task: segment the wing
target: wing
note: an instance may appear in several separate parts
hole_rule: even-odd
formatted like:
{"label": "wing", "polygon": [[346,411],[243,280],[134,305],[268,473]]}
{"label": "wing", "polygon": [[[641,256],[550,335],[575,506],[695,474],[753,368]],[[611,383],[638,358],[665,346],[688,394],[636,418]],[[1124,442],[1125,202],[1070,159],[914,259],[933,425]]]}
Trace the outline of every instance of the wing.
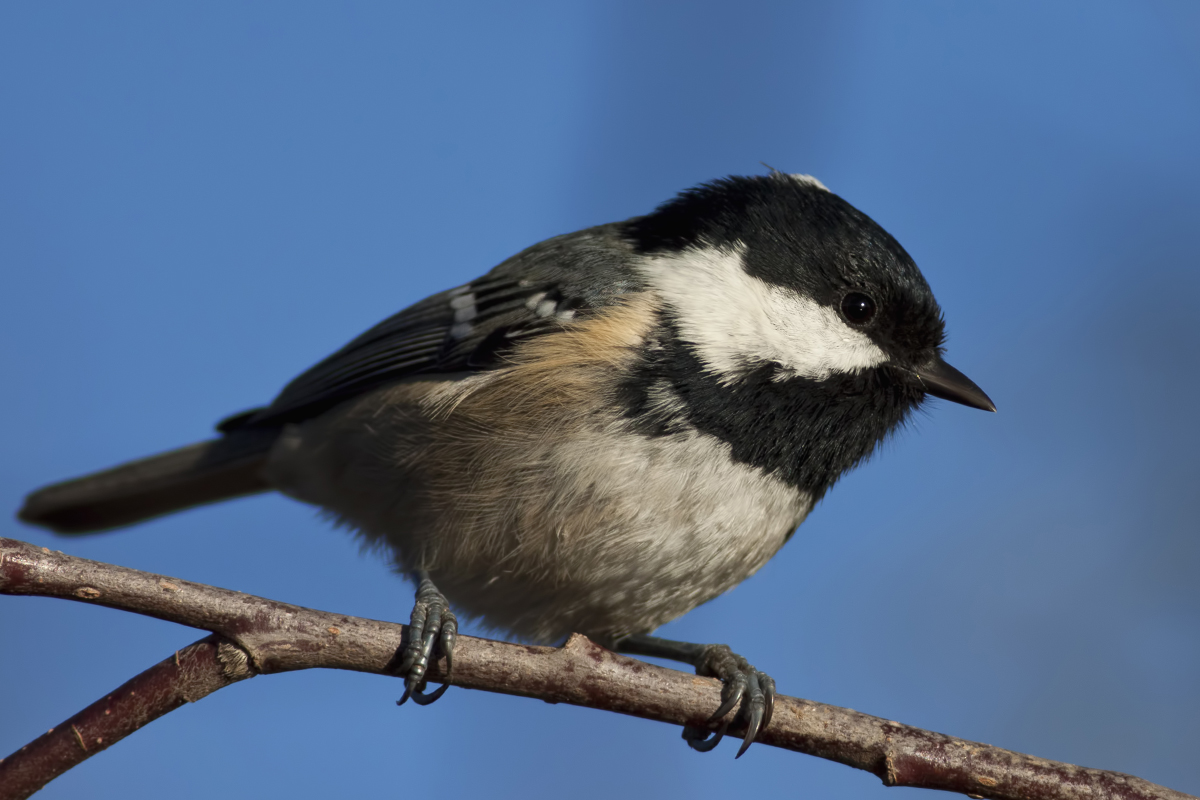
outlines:
{"label": "wing", "polygon": [[316,415],[342,401],[389,382],[420,373],[482,371],[503,366],[506,353],[515,343],[530,337],[552,333],[642,287],[628,263],[632,253],[614,224],[549,239],[516,255],[475,281],[424,299],[375,326],[292,381],[269,406],[230,417],[216,427],[221,431],[299,421]]}

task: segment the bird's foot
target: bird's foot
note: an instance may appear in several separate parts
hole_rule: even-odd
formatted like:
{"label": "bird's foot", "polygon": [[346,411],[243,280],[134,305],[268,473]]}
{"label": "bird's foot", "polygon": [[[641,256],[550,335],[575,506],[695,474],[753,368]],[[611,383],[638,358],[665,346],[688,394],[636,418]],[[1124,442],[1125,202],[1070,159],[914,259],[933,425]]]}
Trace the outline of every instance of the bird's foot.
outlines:
{"label": "bird's foot", "polygon": [[[421,705],[428,705],[441,697],[449,686],[453,667],[453,653],[457,632],[457,620],[444,596],[436,587],[428,575],[422,572],[418,574],[419,583],[409,629],[409,640],[402,653],[400,662],[395,671],[405,679],[405,692],[397,704],[402,706],[409,698]],[[425,693],[426,674],[436,646],[446,660],[445,683],[431,693]]]}
{"label": "bird's foot", "polygon": [[[707,727],[685,727],[683,737],[693,749],[706,752],[716,747],[731,723],[741,719],[745,722],[746,734],[736,757],[741,756],[770,721],[775,695],[775,681],[756,669],[724,644],[702,645],[659,638],[643,634],[632,634],[615,641],[615,648],[623,653],[669,659],[693,665],[699,675],[719,678],[723,684],[720,706],[707,722]],[[736,708],[736,712],[731,719],[724,719]]]}
{"label": "bird's foot", "polygon": [[[740,719],[745,721],[746,733],[735,759],[743,755],[762,729],[768,725],[772,714],[775,694],[775,683],[772,678],[749,664],[746,659],[732,651],[726,644],[705,645],[695,663],[697,674],[717,678],[723,682],[721,705],[708,720],[709,727],[720,723],[715,730],[685,726],[683,737],[693,749],[703,752],[711,751],[722,739],[730,723]],[[729,720],[723,719],[736,708],[738,712]]]}

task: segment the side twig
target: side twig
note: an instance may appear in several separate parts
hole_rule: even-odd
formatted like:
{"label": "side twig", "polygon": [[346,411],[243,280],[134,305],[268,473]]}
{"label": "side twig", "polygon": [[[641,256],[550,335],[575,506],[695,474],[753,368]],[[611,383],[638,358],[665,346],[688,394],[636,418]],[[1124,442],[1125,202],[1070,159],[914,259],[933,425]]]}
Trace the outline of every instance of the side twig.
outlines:
{"label": "side twig", "polygon": [[5,800],[26,798],[42,788],[46,783],[152,721],[189,702],[194,702],[218,689],[253,675],[241,650],[215,636],[208,636],[181,650],[127,682],[113,692],[49,731],[0,762],[0,796]]}
{"label": "side twig", "polygon": [[[108,606],[211,631],[218,636],[204,639],[154,667],[0,763],[0,800],[24,797],[59,774],[98,750],[176,707],[250,675],[327,667],[388,675],[407,634],[407,626],[306,609],[232,591],[72,557],[14,540],[0,538],[0,594],[49,596]],[[757,737],[759,742],[840,762],[876,774],[886,785],[932,788],[1003,800],[1072,800],[1088,798],[1183,800],[1189,796],[1132,776],[1060,763],[930,732],[838,707],[780,695],[771,724]],[[456,645],[454,685],[594,708],[677,725],[701,726],[719,699],[719,682],[644,663],[607,651],[581,636],[573,636],[563,648],[533,647],[463,636]],[[441,680],[443,664],[433,664],[428,674],[433,682]],[[154,702],[134,701],[135,692],[155,694]]]}

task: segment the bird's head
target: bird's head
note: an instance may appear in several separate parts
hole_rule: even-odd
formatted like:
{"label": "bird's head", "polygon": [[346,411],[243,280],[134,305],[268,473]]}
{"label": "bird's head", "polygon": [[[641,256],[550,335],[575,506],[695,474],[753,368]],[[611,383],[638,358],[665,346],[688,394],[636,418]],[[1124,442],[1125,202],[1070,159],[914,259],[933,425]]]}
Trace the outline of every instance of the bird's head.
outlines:
{"label": "bird's head", "polygon": [[[692,421],[707,421],[728,439],[739,439],[755,461],[771,461],[770,453],[790,448],[793,460],[814,461],[813,488],[821,490],[873,450],[877,443],[929,395],[994,412],[994,404],[978,386],[942,359],[945,321],[927,281],[903,247],[879,225],[812,178],[776,172],[766,176],[724,178],[684,192],[649,215],[626,222],[625,234],[637,253],[637,266],[648,284],[662,299],[666,323],[712,389],[676,386],[687,398]],[[730,418],[730,402],[709,414],[701,406],[719,404],[722,394],[757,417],[740,422]]]}

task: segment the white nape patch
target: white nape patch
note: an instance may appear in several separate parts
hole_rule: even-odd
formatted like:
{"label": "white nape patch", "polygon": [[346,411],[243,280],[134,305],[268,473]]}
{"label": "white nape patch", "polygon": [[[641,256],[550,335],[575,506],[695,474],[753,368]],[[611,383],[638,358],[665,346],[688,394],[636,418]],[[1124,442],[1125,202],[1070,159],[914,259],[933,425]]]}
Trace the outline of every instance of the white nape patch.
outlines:
{"label": "white nape patch", "polygon": [[701,359],[725,384],[765,362],[777,363],[783,370],[783,377],[803,377],[821,381],[836,373],[853,373],[884,363],[889,357],[864,334],[844,323],[837,311],[790,290],[770,284],[745,272],[742,245],[732,250],[712,247],[692,248],[676,254],[655,256],[641,261],[636,266],[669,306],[674,309],[682,338],[694,345]]}
{"label": "white nape patch", "polygon": [[800,174],[790,174],[789,177],[801,184],[820,189],[828,192],[829,190],[824,184],[814,177],[810,175]]}

